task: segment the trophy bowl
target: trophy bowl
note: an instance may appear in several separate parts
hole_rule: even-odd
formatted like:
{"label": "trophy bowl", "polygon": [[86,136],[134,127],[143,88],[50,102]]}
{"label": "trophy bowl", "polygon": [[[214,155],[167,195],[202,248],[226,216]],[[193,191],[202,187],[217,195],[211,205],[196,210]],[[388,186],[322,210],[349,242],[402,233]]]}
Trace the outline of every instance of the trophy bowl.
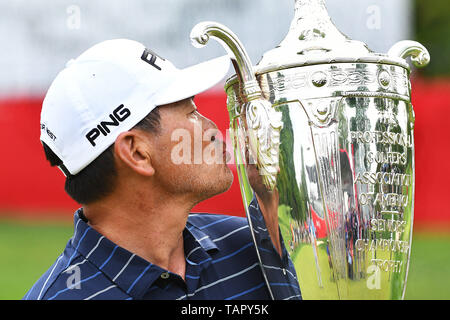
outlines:
{"label": "trophy bowl", "polygon": [[[409,57],[416,67],[426,66],[430,60],[429,52],[419,43],[412,41],[402,41],[394,45],[387,54],[374,53],[364,43],[352,40],[338,31],[330,19],[323,0],[296,0],[294,18],[286,38],[274,49],[264,54],[257,66],[252,65],[243,46],[235,34],[223,25],[213,22],[203,22],[194,27],[190,37],[197,46],[205,45],[211,37],[220,41],[227,50],[237,73],[228,80],[225,86],[235,158],[243,201],[253,238],[258,231],[254,224],[255,215],[249,213],[251,201],[266,202],[263,206],[275,208],[282,241],[295,268],[303,299],[402,299],[405,293],[412,239],[414,202],[414,111],[411,102],[410,66],[405,59]],[[257,251],[262,272],[268,289],[272,296],[270,271],[264,261],[264,255]],[[250,182],[248,168],[254,161],[262,182],[257,187]]]}

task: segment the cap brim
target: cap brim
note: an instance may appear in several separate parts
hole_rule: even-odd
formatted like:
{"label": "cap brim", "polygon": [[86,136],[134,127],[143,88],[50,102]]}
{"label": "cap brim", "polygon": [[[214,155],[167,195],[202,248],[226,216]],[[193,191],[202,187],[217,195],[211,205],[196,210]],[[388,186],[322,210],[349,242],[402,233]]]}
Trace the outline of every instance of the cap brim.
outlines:
{"label": "cap brim", "polygon": [[159,93],[155,101],[155,106],[163,105],[183,100],[189,98],[205,91],[213,87],[226,77],[230,64],[230,58],[226,55],[221,57],[206,61],[196,65],[180,70],[174,74],[173,80]]}

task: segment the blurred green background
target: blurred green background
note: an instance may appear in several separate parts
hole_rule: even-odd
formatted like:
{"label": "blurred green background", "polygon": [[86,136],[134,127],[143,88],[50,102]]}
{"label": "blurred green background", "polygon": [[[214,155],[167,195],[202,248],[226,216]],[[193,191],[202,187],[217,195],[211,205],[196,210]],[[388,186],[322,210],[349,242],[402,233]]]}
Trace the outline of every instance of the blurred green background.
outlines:
{"label": "blurred green background", "polygon": [[[38,222],[3,220],[0,224],[0,251],[2,255],[0,262],[0,300],[9,299],[21,299],[38,278],[42,275],[57,258],[72,235],[73,227],[71,223],[67,222],[44,221]],[[450,232],[429,232],[421,230],[415,232],[413,240],[409,276],[405,299],[410,300],[433,300],[448,299],[450,295]]]}
{"label": "blurred green background", "polygon": [[426,68],[420,69],[420,74],[430,77],[441,77],[450,75],[450,1],[446,0],[414,0],[415,8],[414,7],[415,18],[414,29],[415,39],[424,45],[429,51],[433,62],[429,64]]}
{"label": "blurred green background", "polygon": [[[442,225],[437,220],[435,225],[428,226],[425,230],[415,230],[413,238],[410,271],[405,299],[421,299],[446,300],[450,299],[450,231],[448,227]],[[450,0],[414,0],[414,39],[423,44],[429,51],[433,61],[425,68],[415,71],[427,79],[438,78],[448,82],[450,74]],[[449,212],[442,212],[442,216],[446,216]],[[442,199],[433,199],[433,201],[442,201]]]}

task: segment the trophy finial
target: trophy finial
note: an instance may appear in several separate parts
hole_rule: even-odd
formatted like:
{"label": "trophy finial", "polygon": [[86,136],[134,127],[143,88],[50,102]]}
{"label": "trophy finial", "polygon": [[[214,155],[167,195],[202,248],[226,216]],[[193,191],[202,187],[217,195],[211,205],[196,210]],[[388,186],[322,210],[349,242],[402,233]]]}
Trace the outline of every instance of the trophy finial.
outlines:
{"label": "trophy finial", "polygon": [[291,23],[290,29],[287,36],[280,45],[284,45],[288,42],[296,41],[305,44],[311,42],[322,42],[324,46],[323,50],[330,51],[330,44],[326,45],[327,41],[323,40],[344,41],[349,39],[337,29],[329,16],[324,0],[295,0],[295,6],[294,17]]}
{"label": "trophy finial", "polygon": [[324,0],[295,0],[295,6],[294,17],[291,23],[288,33],[284,39],[276,48],[265,53],[257,66],[257,73],[266,71],[269,69],[275,69],[282,68],[288,64],[295,65],[302,65],[313,64],[318,60],[332,60],[336,57],[358,57],[370,55],[372,52],[365,43],[349,39],[348,37],[339,31],[332,21],[328,13]]}

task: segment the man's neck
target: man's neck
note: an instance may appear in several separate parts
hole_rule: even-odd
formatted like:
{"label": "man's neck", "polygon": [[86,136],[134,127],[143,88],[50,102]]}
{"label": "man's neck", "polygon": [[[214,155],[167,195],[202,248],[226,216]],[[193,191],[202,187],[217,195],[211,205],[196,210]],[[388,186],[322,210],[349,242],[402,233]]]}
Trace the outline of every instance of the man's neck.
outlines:
{"label": "man's neck", "polygon": [[280,239],[278,217],[278,213],[279,197],[278,190],[276,189],[272,191],[259,194],[255,194],[257,199],[262,213],[270,236],[274,247],[277,251],[281,258],[282,256],[282,251]]}
{"label": "man's neck", "polygon": [[101,202],[85,206],[83,211],[91,226],[100,233],[116,244],[152,263],[179,275],[184,279],[185,271],[185,260],[183,238],[183,233],[191,207],[184,199],[169,199],[160,194],[158,197],[153,196],[157,201],[153,202],[138,196],[132,198],[112,196]]}

